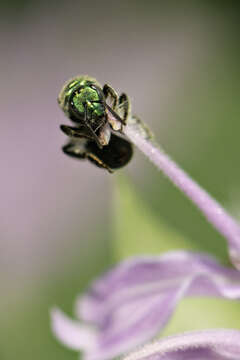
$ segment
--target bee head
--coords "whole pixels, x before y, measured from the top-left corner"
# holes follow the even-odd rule
[[[60,92],[58,97],[58,101],[59,105],[66,115],[76,122],[81,121],[84,117],[85,112],[87,112],[89,119],[93,119],[94,122],[98,117],[104,116],[105,111],[105,107],[104,105],[105,101],[104,96],[102,90],[100,86],[96,81],[96,80],[87,76],[80,76],[72,79],[65,84]]]

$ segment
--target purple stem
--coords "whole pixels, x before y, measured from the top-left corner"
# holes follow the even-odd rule
[[[240,333],[238,330],[224,329],[218,329],[214,330],[210,330],[189,332],[178,335],[168,337],[164,339],[146,345],[135,352],[131,353],[123,358],[123,360],[154,360],[165,359],[165,360],[174,358],[181,359],[187,358],[195,359],[195,356],[199,359],[230,359],[239,359],[240,351]],[[208,350],[214,352],[207,354],[201,356],[201,351]],[[195,350],[195,355],[189,356],[191,350]]]
[[[185,172],[154,142],[146,138],[146,132],[142,131],[140,125],[135,123],[130,123],[124,128],[124,132],[126,135],[160,170],[198,207],[208,220],[228,241],[230,257],[234,265],[240,270],[240,226],[226,211],[219,203],[215,200],[202,188]]]

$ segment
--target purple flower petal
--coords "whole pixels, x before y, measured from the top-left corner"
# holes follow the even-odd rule
[[[240,360],[240,331],[234,330],[208,330],[206,331],[190,332],[175,336],[168,337],[160,341],[149,344],[137,351],[126,356],[123,360]]]
[[[231,299],[240,299],[240,272],[220,265],[211,257],[182,251],[169,253],[162,256],[143,257],[133,258],[124,262],[95,282],[86,295],[79,298],[77,302],[77,316],[83,322],[97,326],[96,346],[85,352],[85,358],[89,360],[111,359],[149,340],[163,328],[180,300],[185,296],[198,295],[220,297]],[[54,332],[65,344],[70,341],[64,341],[64,329],[61,334]],[[72,329],[67,329],[66,338],[67,340]]]
[[[197,276],[199,280],[197,286],[193,286],[196,281],[192,281],[191,288],[191,293],[199,295],[216,295],[234,299],[239,297],[240,293],[236,292],[240,287],[240,272],[220,265],[212,257],[200,254],[182,251],[170,252],[162,256],[134,257],[122,263],[94,283],[87,294],[79,299],[77,303],[77,316],[87,322],[92,322],[104,327],[104,323],[109,322],[109,314],[113,311],[117,310],[133,301],[150,298],[154,295],[162,294],[182,286],[185,281]],[[212,285],[208,287],[208,279]],[[204,278],[207,281],[203,282]]]
[[[51,310],[52,325],[52,329],[56,337],[64,344],[72,349],[77,350],[86,351],[95,347],[96,341],[96,334],[94,330],[88,326],[83,325],[76,321],[70,319],[62,312],[56,308]]]

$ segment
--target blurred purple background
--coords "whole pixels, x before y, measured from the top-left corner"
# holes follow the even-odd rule
[[[111,237],[111,187],[114,177],[86,162],[78,162],[63,155],[60,149],[66,138],[59,130],[59,124],[69,122],[57,106],[56,98],[63,83],[69,78],[78,74],[88,74],[97,78],[102,84],[108,81],[118,92],[127,91],[133,103],[133,110],[151,126],[166,149],[215,195],[226,204],[232,187],[237,188],[240,178],[240,171],[230,162],[238,159],[239,145],[238,105],[239,45],[238,29],[234,7],[210,4],[206,0],[200,4],[175,3],[167,5],[160,1],[93,1],[24,2],[2,3],[0,40],[1,44],[1,132],[0,153],[2,169],[1,173],[0,272],[2,308],[14,309],[17,315],[26,308],[27,301],[45,285],[60,280],[62,276],[79,276],[88,264],[91,274],[95,274],[95,268],[104,269],[110,261]],[[180,216],[178,210],[182,205],[181,200],[172,201],[174,196],[165,180],[161,180],[137,153],[127,170],[129,176],[156,211],[165,215],[170,224],[198,240],[214,233],[203,226],[202,230],[188,226],[198,216],[188,203]],[[12,351],[5,345],[3,355],[5,360],[22,351],[20,358],[26,359],[28,353],[18,345]],[[2,326],[6,337],[14,337],[14,321],[4,316]],[[157,205],[161,197],[162,208]],[[73,285],[73,294],[78,286]],[[16,306],[21,303],[21,310]]]

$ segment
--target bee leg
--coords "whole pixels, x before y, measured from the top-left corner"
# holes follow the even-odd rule
[[[130,123],[136,127],[138,132],[141,133],[141,134],[145,139],[154,141],[154,136],[150,129],[148,128],[146,124],[142,121],[135,115],[133,116],[131,116],[131,118],[129,120]]]
[[[113,170],[106,165],[101,159],[92,153],[88,152],[87,151],[86,156],[87,158],[96,165],[101,168],[103,168],[107,170],[108,170],[109,173],[113,173]]]
[[[111,106],[106,103],[105,105],[108,112],[108,120],[111,125],[113,129],[113,130],[117,131],[122,130],[122,125],[124,125],[126,124],[124,120],[121,117],[118,112],[117,106],[118,100],[119,102],[118,96],[114,89],[107,84],[106,83],[103,87],[103,93],[105,97],[106,101],[109,95],[112,101],[112,105]]]
[[[99,138],[93,130],[90,123],[89,124],[88,115],[88,111],[87,106],[85,103],[84,110],[84,122],[86,125],[88,129],[92,135],[97,144],[100,149],[102,149],[102,145],[99,139]]]
[[[115,109],[117,104],[118,98],[118,96],[116,92],[110,85],[106,84],[104,85],[102,90],[106,100],[109,96],[112,103],[111,105],[112,109]]]
[[[118,101],[118,113],[122,119],[124,123],[124,125],[126,125],[128,117],[130,113],[130,102],[128,96],[124,93],[122,93],[119,98]]]
[[[83,126],[78,128],[79,127],[73,127],[66,125],[60,125],[60,129],[64,132],[64,134],[70,137],[71,138],[77,139],[78,138],[86,138],[92,140],[94,140],[93,136],[90,133],[87,128]]]

